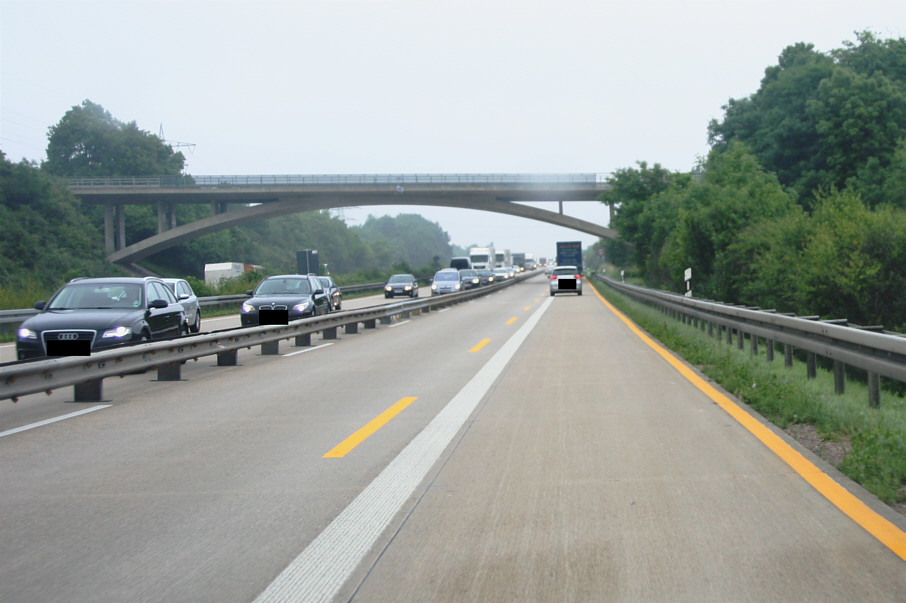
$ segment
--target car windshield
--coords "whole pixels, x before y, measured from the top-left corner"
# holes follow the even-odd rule
[[[459,276],[458,272],[451,272],[447,273],[439,273],[435,275],[435,281],[458,281],[460,277]]]
[[[257,295],[284,295],[311,294],[311,287],[308,279],[292,278],[279,278],[275,279],[267,279],[261,283],[255,293]]]
[[[126,284],[108,283],[100,284],[80,283],[67,284],[52,300],[46,308],[51,310],[74,309],[104,309],[117,308],[122,309],[142,307],[144,303],[141,286],[137,284]]]
[[[412,281],[412,277],[405,275],[394,275],[390,277],[388,283],[408,283]]]

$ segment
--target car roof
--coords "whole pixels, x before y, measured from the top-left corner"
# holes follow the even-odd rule
[[[155,277],[78,277],[70,280],[67,284],[72,283],[95,283],[102,284],[106,283],[115,284],[140,284],[153,281],[161,281],[162,279]]]

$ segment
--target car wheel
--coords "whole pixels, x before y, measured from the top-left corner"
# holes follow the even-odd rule
[[[578,295],[580,296],[582,295],[582,291],[580,291],[582,290],[578,291]]]
[[[551,291],[550,294],[550,296],[554,297],[555,296],[555,292],[553,291]]]
[[[201,324],[201,312],[197,310],[194,325],[190,328],[191,332],[196,333],[200,332]]]

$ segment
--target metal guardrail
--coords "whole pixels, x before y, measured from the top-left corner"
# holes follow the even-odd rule
[[[84,178],[68,179],[69,188],[76,190],[90,188],[184,188],[240,186],[329,185],[389,184],[394,185],[419,184],[584,184],[605,183],[610,173],[545,174],[505,173],[499,174],[464,174],[460,173],[444,174],[422,174],[300,175],[211,175],[136,177]]]
[[[414,313],[424,313],[492,293],[534,275],[526,274],[505,282],[463,292],[338,312],[291,322],[284,326],[256,326],[205,333],[157,342],[135,344],[97,352],[90,355],[22,361],[0,366],[0,399],[16,399],[27,394],[46,392],[72,385],[76,402],[101,401],[103,378],[156,369],[160,381],[179,381],[182,363],[215,354],[218,358],[218,366],[235,366],[239,349],[260,345],[263,355],[278,355],[279,341],[293,339],[296,346],[308,346],[313,333],[321,332],[325,339],[336,339],[338,329],[343,326],[348,334],[358,332],[358,324],[364,324],[365,329],[376,328],[378,322],[389,323],[396,317],[408,317]]]
[[[822,321],[815,317],[799,317],[777,313],[773,311],[728,305],[630,285],[605,277],[601,278],[607,285],[635,299],[656,307],[684,322],[689,322],[721,341],[725,336],[727,344],[732,344],[735,335],[737,347],[744,350],[746,338],[753,354],[759,354],[759,339],[764,340],[766,360],[773,361],[775,342],[783,345],[786,366],[792,366],[794,349],[805,350],[808,378],[814,378],[816,374],[816,355],[833,361],[836,393],[843,393],[845,385],[845,366],[860,368],[868,373],[869,405],[877,408],[880,404],[880,376],[906,383],[906,336],[888,332],[880,332],[842,324],[840,320]]]

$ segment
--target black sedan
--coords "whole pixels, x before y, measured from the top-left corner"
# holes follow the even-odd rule
[[[330,312],[331,301],[317,276],[309,275],[279,275],[268,277],[262,281],[255,290],[246,292],[253,297],[242,304],[240,317],[242,326],[252,326],[262,324],[286,324],[287,322]]]
[[[156,278],[89,278],[75,279],[62,287],[48,302],[40,301],[34,305],[40,312],[22,323],[17,334],[17,358],[22,359],[50,356],[88,355],[92,352],[128,343],[183,336],[188,332],[188,325],[183,307],[163,281]]]
[[[419,291],[417,279],[411,274],[395,274],[390,277],[384,287],[385,298],[391,298],[397,295],[405,295],[411,297],[418,297]]]

